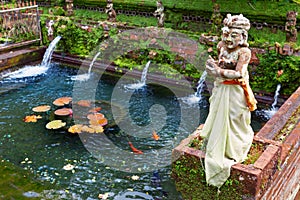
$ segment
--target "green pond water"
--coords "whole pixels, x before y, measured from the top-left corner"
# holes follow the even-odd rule
[[[178,97],[178,93],[162,85],[156,84],[151,84],[135,90],[128,90],[123,86],[135,82],[131,80],[123,80],[103,74],[100,79],[95,73],[90,76],[91,82],[73,80],[78,70],[52,63],[49,69],[30,67],[18,75],[7,76],[0,81],[0,125],[0,153],[2,160],[2,166],[9,166],[3,168],[2,177],[11,180],[12,184],[6,186],[4,190],[0,190],[0,198],[9,199],[18,194],[15,199],[27,198],[48,199],[98,199],[99,194],[107,194],[109,199],[168,199],[172,200],[181,199],[170,176],[171,150],[184,138],[190,134],[199,124],[204,122],[207,111],[207,105],[200,109],[198,105],[188,105],[181,102]],[[61,96],[70,96],[77,100],[92,99],[96,107],[102,107],[101,112],[108,118],[108,123],[103,134],[92,135],[88,134],[75,135],[68,133],[65,129],[49,130],[44,127],[53,116],[52,112],[57,108],[51,103]],[[43,118],[34,123],[24,123],[23,118],[27,115],[37,114],[30,109],[40,105],[52,105],[52,110],[41,114]],[[129,141],[138,149],[145,153],[141,155],[134,154],[128,143]],[[74,120],[80,120],[80,112],[74,108]],[[259,129],[260,122],[253,120],[253,129]],[[23,184],[16,185],[23,176],[26,172],[26,179]],[[160,138],[156,140],[152,138],[152,131],[156,131]],[[69,165],[73,168],[70,170],[63,168]],[[68,118],[69,126],[73,118]],[[34,76],[30,74],[37,72]],[[21,169],[27,170],[23,173]],[[24,77],[24,73],[29,75]]]
[[[8,161],[15,166],[28,170],[31,178],[41,181],[45,184],[45,189],[41,191],[40,187],[35,188],[34,183],[32,188],[28,187],[18,189],[11,187],[11,191],[2,191],[4,197],[16,190],[21,190],[25,196],[40,196],[37,198],[78,199],[98,199],[98,195],[108,193],[111,199],[116,199],[126,197],[145,199],[180,199],[180,195],[176,191],[173,182],[170,178],[170,166],[166,164],[171,161],[169,155],[163,154],[167,150],[157,153],[156,157],[145,157],[140,161],[123,160],[122,163],[127,162],[125,168],[118,168],[118,166],[102,160],[94,156],[95,152],[86,147],[95,146],[101,150],[107,152],[112,162],[122,158],[117,152],[122,151],[137,160],[139,155],[133,154],[128,144],[128,140],[137,148],[145,152],[159,150],[169,144],[169,150],[179,143],[181,139],[187,136],[196,126],[187,128],[180,126],[181,114],[181,106],[170,89],[157,85],[150,85],[138,90],[128,92],[122,86],[120,90],[131,95],[129,102],[118,101],[115,105],[111,104],[112,93],[116,86],[118,79],[103,75],[96,89],[95,106],[102,106],[101,112],[108,118],[109,123],[105,130],[103,137],[115,144],[114,148],[106,147],[101,148],[101,144],[84,142],[78,135],[69,134],[65,129],[53,130],[48,130],[44,127],[51,117],[51,112],[56,109],[52,102],[57,98],[64,96],[72,96],[74,84],[73,76],[77,74],[77,70],[58,65],[52,64],[50,68],[40,75],[23,77],[24,73],[36,72],[37,68],[24,70],[20,75],[8,76],[1,80],[0,108],[1,112],[0,121],[0,153],[3,160]],[[149,125],[152,118],[158,119],[158,126],[156,130],[161,138],[157,141],[150,136],[155,127],[149,127],[148,132],[149,137],[136,136],[140,130],[135,130],[136,127],[132,127],[132,132],[128,134],[121,130],[113,119],[112,106],[117,111],[124,112],[123,106],[128,108],[130,116],[126,115],[119,119],[126,122],[127,118],[131,118],[131,122],[141,127]],[[35,114],[31,109],[37,105],[52,105],[52,110],[45,114],[41,114],[43,118],[34,123],[26,123],[22,121],[25,116]],[[164,115],[154,111],[149,114],[149,110],[154,104],[164,107],[165,115],[161,122],[159,117]],[[88,83],[82,86],[83,91],[90,91]],[[69,164],[73,166],[73,170],[65,170],[64,166]],[[165,165],[158,164],[163,160],[169,160]],[[199,124],[196,119],[194,124]],[[190,116],[192,122],[194,117]],[[174,143],[173,138],[177,138]]]

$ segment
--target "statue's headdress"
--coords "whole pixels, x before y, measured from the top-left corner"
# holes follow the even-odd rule
[[[223,22],[224,26],[228,27],[229,28],[233,28],[242,29],[246,31],[248,31],[250,28],[250,21],[241,14],[240,15],[236,15],[232,16],[231,14],[227,14],[227,16],[224,20]]]
[[[220,5],[218,4],[214,4],[213,6],[213,10],[214,9],[220,10]]]
[[[298,14],[296,11],[288,11],[286,15],[287,18],[296,18]]]

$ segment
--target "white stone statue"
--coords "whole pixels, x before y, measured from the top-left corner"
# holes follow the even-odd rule
[[[164,13],[164,7],[161,0],[159,0],[156,2],[157,8],[157,9],[154,13],[153,15],[158,19],[158,27],[164,27],[165,14]]]
[[[213,185],[220,188],[230,175],[230,169],[233,164],[244,161],[251,146],[254,134],[250,125],[251,119],[251,111],[256,110],[256,101],[249,85],[249,77],[247,68],[251,57],[251,52],[248,46],[247,40],[250,27],[250,21],[241,14],[232,16],[229,13],[223,22],[224,26],[222,29],[222,40],[217,44],[218,54],[218,60],[214,60],[213,58],[209,58],[206,63],[206,71],[211,75],[215,77],[214,86],[210,100],[210,106],[209,113],[200,135],[207,140],[205,159],[205,164],[206,180],[208,184]]]

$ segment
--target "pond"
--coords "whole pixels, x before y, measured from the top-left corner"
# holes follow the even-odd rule
[[[100,76],[95,73],[90,74],[89,81],[80,81],[76,79],[79,70],[54,63],[45,68],[39,66],[25,66],[20,73],[11,73],[1,80],[0,105],[1,114],[0,121],[0,152],[3,159],[32,172],[32,177],[53,184],[53,190],[46,190],[38,195],[61,199],[99,199],[98,196],[104,194],[113,199],[181,199],[170,177],[171,151],[184,138],[193,132],[199,124],[204,122],[208,107],[204,106],[184,104],[180,97],[186,95],[162,84],[150,83],[138,89],[130,90],[127,86],[135,81],[131,79],[124,79],[107,75]],[[67,129],[49,130],[45,127],[56,107],[52,104],[55,99],[66,96],[73,97],[74,102],[81,100],[92,100],[95,107],[102,107],[101,111],[108,120],[104,133],[98,134],[74,134],[68,133]],[[51,105],[51,110],[45,114],[41,114],[43,118],[34,123],[25,123],[23,120],[25,116],[34,114],[32,108],[40,105]],[[73,114],[74,122],[80,121],[80,109],[73,104]],[[253,119],[254,129],[259,129],[260,122]],[[139,149],[143,154],[135,153],[133,148]]]
[[[121,196],[131,192],[141,192],[135,194],[144,195],[144,199],[178,199],[179,197],[169,176],[170,170],[170,158],[165,152],[171,153],[172,148],[176,145],[194,129],[199,122],[197,117],[189,116],[190,123],[196,126],[188,127],[181,124],[182,107],[171,90],[163,86],[151,84],[134,91],[128,91],[123,86],[117,85],[118,79],[107,76],[102,76],[97,87],[95,98],[95,106],[102,106],[102,111],[108,119],[109,123],[103,135],[115,145],[114,147],[104,147],[100,150],[109,152],[105,162],[93,154],[93,146],[102,144],[85,142],[77,135],[70,134],[65,130],[47,130],[45,126],[51,114],[42,114],[43,118],[34,123],[26,123],[22,121],[25,116],[34,114],[32,108],[41,105],[51,105],[53,111],[55,107],[52,103],[57,97],[72,96],[75,81],[73,77],[77,74],[77,70],[56,64],[51,64],[50,68],[32,76],[28,75],[29,71],[37,72],[41,67],[28,66],[21,74],[9,76],[1,81],[0,102],[1,115],[0,140],[0,151],[2,158],[31,171],[34,177],[41,180],[45,180],[56,185],[78,199],[97,199],[99,194],[103,194],[109,192],[111,196]],[[126,133],[116,125],[113,118],[112,107],[109,102],[113,102],[116,111],[123,112],[127,105],[132,122],[143,128],[137,130],[135,126],[128,126],[132,132]],[[113,91],[116,87],[131,95],[129,102],[125,98],[115,103],[111,100]],[[125,164],[124,169],[113,163],[122,156],[119,151],[125,152],[130,156],[120,163],[131,162],[127,159],[138,159],[134,162]],[[137,148],[144,152],[142,161],[132,152],[128,144],[129,140]],[[152,131],[156,131],[160,138],[156,140],[152,138]],[[74,167],[73,170],[65,170],[64,166],[69,164]],[[145,153],[154,151],[157,156],[151,157]],[[148,135],[143,137],[138,133],[146,130]],[[85,91],[89,90],[88,85],[82,87]],[[194,109],[186,106],[185,110]],[[111,157],[112,161],[106,161]],[[168,160],[164,163],[160,163],[164,160]],[[124,119],[129,123],[129,119]],[[167,149],[163,148],[168,145]]]

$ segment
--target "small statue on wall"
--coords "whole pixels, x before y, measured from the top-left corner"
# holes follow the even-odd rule
[[[153,15],[158,19],[158,27],[164,27],[165,14],[164,13],[164,8],[163,4],[161,0],[159,0],[156,2],[157,8],[157,10],[155,11]]]
[[[105,12],[108,16],[108,19],[106,20],[113,22],[117,21],[116,20],[116,13],[114,9],[113,8],[113,4],[112,0],[107,0],[107,5],[105,11]]]
[[[68,16],[72,16],[73,14],[73,0],[65,0],[66,4],[66,8],[67,14]]]
[[[52,20],[48,20],[46,21],[46,25],[48,40],[50,41],[54,40],[53,39],[54,30],[53,29],[54,21]]]
[[[286,20],[287,20],[285,25],[286,37],[286,42],[297,42],[297,33],[296,22],[298,13],[295,11],[289,11],[286,16]]]
[[[220,5],[218,4],[214,4],[213,9],[213,13],[211,17],[212,24],[211,27],[211,33],[213,33],[219,35],[220,35],[220,31],[223,18],[223,17],[220,12]]]

